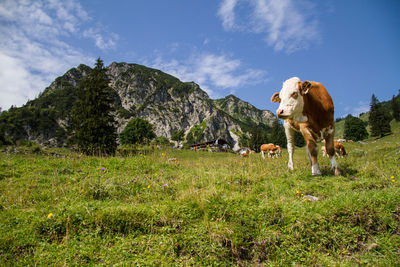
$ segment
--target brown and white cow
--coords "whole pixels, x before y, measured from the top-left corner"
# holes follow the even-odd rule
[[[277,157],[281,155],[281,150],[280,146],[269,143],[271,144],[265,144],[261,145],[260,149],[262,158],[266,159],[264,153],[267,153],[268,157]]]
[[[347,153],[345,149],[343,144],[340,142],[335,140],[334,143],[335,155],[338,157],[343,157],[347,156]],[[328,155],[326,151],[326,147],[324,146],[321,147],[322,155],[324,157],[328,157]]]
[[[240,156],[245,157],[249,157],[250,151],[250,149],[246,148],[241,148],[238,152]]]
[[[336,176],[341,174],[335,158],[334,141],[334,133],[335,129],[334,120],[334,106],[331,97],[323,85],[317,82],[303,81],[296,77],[292,77],[284,82],[281,91],[274,94],[271,98],[272,102],[280,103],[279,107],[276,112],[278,117],[285,120],[284,124],[287,141],[288,152],[289,154],[288,169],[294,170],[293,162],[294,142],[294,130],[300,131],[307,143],[307,153],[311,162],[312,175],[322,175],[317,161],[318,149],[316,142],[325,139],[325,144],[327,153],[331,161],[331,167]]]
[[[344,157],[348,155],[347,154],[343,144],[342,143],[335,140],[334,143],[334,147],[336,156],[340,157]]]

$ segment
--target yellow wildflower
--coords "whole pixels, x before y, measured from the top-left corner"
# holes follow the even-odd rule
[[[50,218],[53,216],[53,213],[49,213],[47,217]]]
[[[147,188],[148,188],[149,190],[150,186],[149,184]]]

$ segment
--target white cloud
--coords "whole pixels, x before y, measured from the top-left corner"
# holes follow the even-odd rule
[[[218,12],[218,15],[221,17],[224,29],[227,30],[233,29],[235,25],[235,14],[234,9],[237,3],[237,0],[224,0],[222,3]]]
[[[8,108],[12,105],[20,106],[28,100],[34,98],[57,77],[72,67],[81,63],[92,64],[94,59],[86,55],[78,48],[70,44],[69,40],[76,38],[87,38],[94,41],[95,45],[101,49],[113,48],[118,37],[117,35],[106,33],[95,27],[90,27],[91,18],[78,2],[74,0],[23,0],[19,1],[11,0],[4,0],[0,6],[0,90],[1,94],[0,106],[3,110]],[[93,33],[86,35],[85,32]]]
[[[146,63],[149,65],[177,77],[183,81],[194,81],[213,98],[221,97],[221,93],[225,94],[226,91],[233,92],[237,89],[248,85],[260,83],[266,80],[267,73],[264,71],[244,67],[242,62],[240,60],[230,58],[224,55],[217,55],[209,53],[202,53],[204,54],[190,56],[187,60],[181,62],[175,59],[169,60],[165,60],[159,56],[154,61]]]
[[[250,32],[257,34],[265,35],[265,41],[277,51],[284,51],[291,53],[297,50],[307,48],[313,41],[319,41],[318,23],[313,14],[313,10],[310,4],[308,7],[304,1],[300,7],[300,2],[292,0],[266,0],[242,1],[241,4],[247,4],[246,8],[239,9],[241,10],[235,13],[235,9],[238,5],[238,1],[234,0],[224,0],[221,5],[217,15],[222,19],[222,24],[225,30],[238,30]]]
[[[105,40],[103,35],[102,34],[99,29],[97,29],[89,28],[83,32],[83,36],[87,38],[90,38],[94,40],[97,47],[101,49],[111,49],[115,47],[116,46],[116,42],[119,38],[118,35],[114,34],[111,34],[111,37],[113,37],[106,40]]]

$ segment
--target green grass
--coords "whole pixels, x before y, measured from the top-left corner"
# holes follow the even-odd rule
[[[287,171],[287,151],[284,149],[282,158],[262,160],[258,153],[245,160],[236,154],[197,152],[182,150],[159,150],[130,157],[97,158],[81,156],[66,150],[46,151],[39,155],[30,153],[0,154],[0,266],[121,265],[151,266],[156,265],[198,265],[202,266],[253,265],[282,266],[295,265],[352,266],[356,265],[399,266],[400,259],[400,124],[394,124],[394,134],[378,140],[368,140],[368,144],[346,143],[349,157],[337,159],[344,176],[336,177],[330,173],[328,158],[319,158],[323,176],[311,177],[311,169],[303,148],[295,151],[295,171]],[[302,199],[303,194],[317,196],[319,201],[307,202]]]

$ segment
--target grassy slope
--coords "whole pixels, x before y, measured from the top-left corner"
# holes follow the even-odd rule
[[[194,265],[254,265],[261,263],[272,266],[297,264],[306,265],[345,265],[366,264],[384,266],[400,265],[400,160],[400,126],[395,124],[393,135],[362,145],[358,143],[345,144],[350,156],[338,161],[345,174],[341,177],[332,176],[329,171],[329,159],[320,159],[323,177],[313,177],[303,148],[295,151],[295,171],[289,172],[286,167],[288,153],[284,149],[282,158],[262,160],[258,154],[244,160],[234,154],[166,150],[133,157],[95,158],[69,154],[69,158],[60,158],[43,155],[0,154],[0,265],[108,265],[112,264],[127,265]],[[320,201],[308,202],[302,199],[303,194],[317,196]]]

